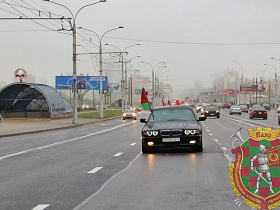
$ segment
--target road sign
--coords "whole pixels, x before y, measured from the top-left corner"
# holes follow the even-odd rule
[[[151,100],[154,100],[154,97],[151,97]]]

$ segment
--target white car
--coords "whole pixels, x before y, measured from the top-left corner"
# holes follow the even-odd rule
[[[229,110],[229,114],[232,115],[233,114],[237,114],[241,115],[242,111],[241,107],[237,105],[232,105]]]
[[[196,107],[196,112],[198,113],[203,106],[203,104],[197,104]]]
[[[133,118],[135,121],[137,117],[137,113],[131,109],[126,109],[122,115],[124,121],[125,120],[127,119],[125,118]]]

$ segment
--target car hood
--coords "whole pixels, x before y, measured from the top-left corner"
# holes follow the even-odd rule
[[[144,126],[143,130],[157,130],[174,129],[200,129],[200,124],[196,121],[186,121],[188,122],[180,121],[169,121],[167,122],[158,122],[154,124],[152,123],[148,123]]]

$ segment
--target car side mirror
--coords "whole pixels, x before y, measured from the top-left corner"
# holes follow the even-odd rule
[[[145,118],[141,118],[140,121],[142,123],[147,123],[146,119]]]
[[[199,117],[199,120],[197,121],[205,121],[206,119],[205,115],[204,117]]]

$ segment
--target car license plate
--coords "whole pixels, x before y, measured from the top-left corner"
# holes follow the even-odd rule
[[[262,112],[259,112],[259,114],[262,114]]]
[[[180,138],[162,138],[162,142],[179,142],[180,140]]]

